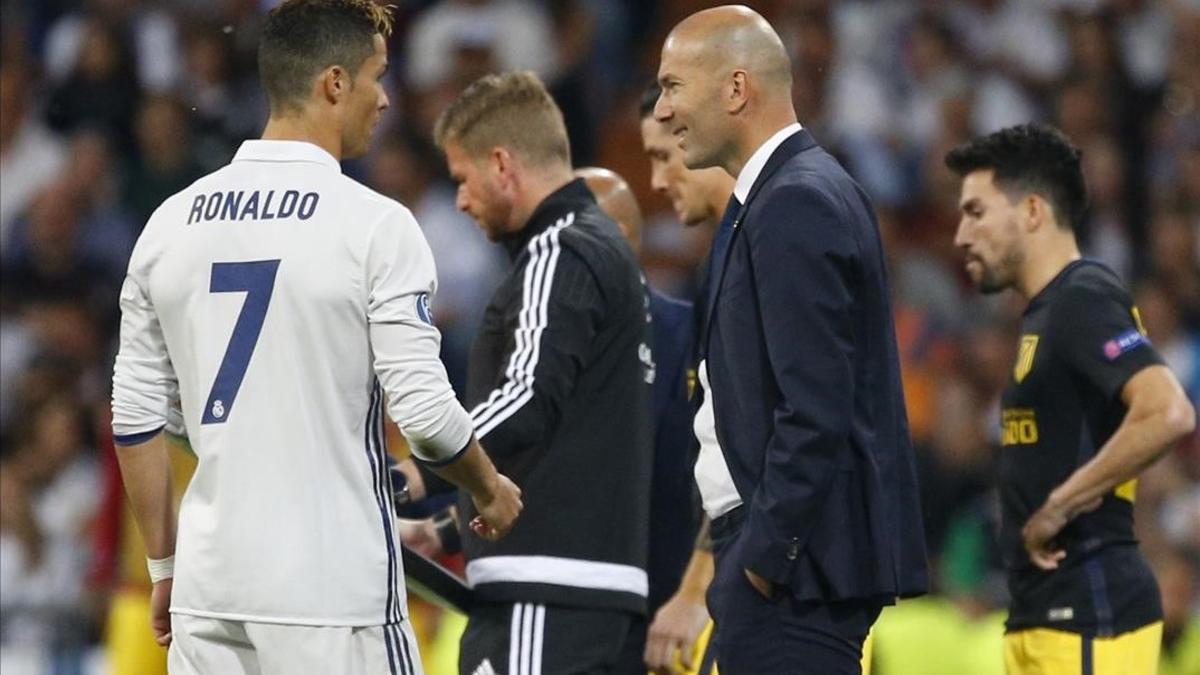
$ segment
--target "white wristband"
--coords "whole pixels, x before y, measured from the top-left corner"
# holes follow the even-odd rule
[[[153,559],[147,558],[147,566],[151,582],[156,583],[165,579],[173,578],[174,574],[174,565],[175,557],[172,555],[162,559]]]

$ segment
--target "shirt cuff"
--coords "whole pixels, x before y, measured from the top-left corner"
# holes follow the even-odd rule
[[[452,400],[450,404],[445,406],[439,416],[419,429],[401,429],[410,446],[414,459],[435,466],[453,462],[467,448],[473,433],[473,428],[470,417],[460,404]]]

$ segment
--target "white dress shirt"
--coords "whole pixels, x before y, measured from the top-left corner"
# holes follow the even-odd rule
[[[713,402],[715,396],[707,376],[707,361],[701,361],[698,373],[698,380],[705,393],[704,400],[694,419],[694,432],[700,444],[700,450],[694,470],[704,509],[711,521],[741,505],[745,501],[734,484],[717,436]],[[741,204],[745,204],[751,188],[761,173],[768,159],[783,142],[802,129],[800,123],[793,123],[774,134],[753,153],[739,174],[735,184],[734,195]]]

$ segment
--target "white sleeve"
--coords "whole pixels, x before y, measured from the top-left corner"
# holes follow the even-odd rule
[[[436,273],[432,253],[416,222],[407,210],[398,209],[383,219],[373,232],[366,257],[367,271],[367,311],[375,372],[387,396],[389,414],[408,441],[416,458],[429,463],[439,464],[451,461],[465,448],[472,435],[471,419],[456,398],[440,358],[440,333],[433,323],[428,303],[436,290]]]
[[[170,402],[178,397],[178,383],[167,349],[158,317],[143,284],[134,273],[136,263],[131,259],[130,268],[121,290],[119,301],[121,312],[119,347],[114,366],[112,396],[112,426],[115,442],[119,445],[132,445],[149,439],[161,431],[167,422]]]

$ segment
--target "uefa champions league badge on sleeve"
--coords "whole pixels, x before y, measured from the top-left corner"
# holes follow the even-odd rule
[[[1116,360],[1121,355],[1139,346],[1150,344],[1149,339],[1135,328],[1106,342],[1103,347],[1105,357],[1110,361]]]
[[[416,310],[418,315],[421,320],[428,324],[433,325],[434,323],[430,306],[428,293],[420,293],[416,299]]]

